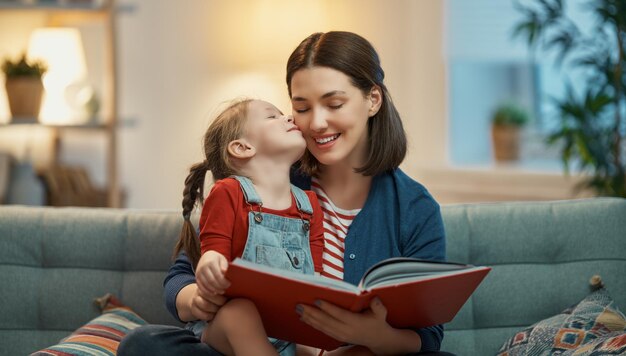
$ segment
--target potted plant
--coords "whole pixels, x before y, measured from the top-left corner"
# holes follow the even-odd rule
[[[13,119],[30,119],[37,118],[41,105],[43,90],[42,76],[47,71],[47,67],[42,61],[27,61],[25,53],[18,60],[14,61],[6,57],[2,65],[2,69],[5,75],[5,85],[10,109]]]
[[[586,74],[585,81],[574,86],[566,85],[566,97],[554,99],[560,125],[549,137],[549,143],[562,145],[561,157],[567,175],[570,162],[576,163],[580,171],[589,174],[582,187],[591,188],[599,195],[626,197],[626,121],[623,116],[626,103],[626,2],[622,0],[588,0],[584,4],[596,21],[591,31],[587,33],[579,29],[578,22],[570,18],[565,11],[565,2],[561,0],[534,0],[517,5],[524,18],[515,26],[514,35],[525,37],[531,50],[539,46],[548,51],[556,52],[558,58],[556,65],[567,65],[568,72],[577,69]]]
[[[491,123],[491,130],[494,154],[496,161],[513,161],[519,159],[521,130],[524,125],[528,122],[529,118],[528,112],[520,106],[511,102],[501,104],[497,107],[492,116]]]

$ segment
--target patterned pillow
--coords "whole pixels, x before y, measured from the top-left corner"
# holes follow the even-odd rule
[[[122,338],[131,330],[139,326],[147,324],[147,322],[130,309],[122,304],[118,299],[108,293],[104,297],[96,299],[96,303],[101,307],[102,314],[81,327],[67,337],[63,339],[57,344],[31,354],[31,356],[46,356],[51,355],[55,356],[88,355],[108,355],[115,356],[119,344]]]
[[[615,332],[599,338],[574,350],[573,350],[562,355],[575,356],[583,356],[620,355],[626,354],[626,333],[622,332]]]
[[[538,355],[608,355],[623,354],[626,350],[626,317],[621,313],[608,293],[605,288],[600,288],[589,295],[576,305],[566,309],[559,314],[539,322],[517,333],[503,344],[499,351],[498,356]]]

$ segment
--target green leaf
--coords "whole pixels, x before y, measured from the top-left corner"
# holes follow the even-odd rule
[[[607,94],[603,92],[597,92],[590,95],[586,101],[585,105],[589,110],[592,115],[597,116],[603,112],[608,106],[614,102],[614,97]]]
[[[514,26],[514,36],[524,37],[531,48],[540,42],[547,51],[554,51],[557,59],[555,65],[566,70],[581,70],[586,80],[575,87],[565,81],[565,91],[562,97],[550,99],[558,113],[559,127],[546,138],[546,142],[552,145],[559,144],[565,173],[568,174],[572,167],[592,177],[582,185],[592,188],[598,195],[626,196],[626,160],[617,142],[626,142],[626,65],[626,0],[589,0],[585,2],[587,12],[593,14],[596,22],[590,35],[580,32],[574,21],[568,17],[564,7],[570,3],[560,0],[527,0],[524,6],[515,7],[524,15],[522,20]]]
[[[537,24],[533,21],[529,21],[527,22],[523,22],[518,24],[514,29],[512,36],[513,38],[525,35],[527,44],[530,48],[534,46],[538,37],[538,28]]]
[[[564,30],[562,30],[553,36],[546,44],[547,47],[557,47],[558,53],[555,63],[557,66],[561,66],[564,59],[570,52],[574,47],[574,39],[570,33]]]
[[[40,61],[30,61],[26,59],[26,55],[25,53],[17,60],[13,61],[9,58],[5,59],[2,65],[2,69],[5,74],[7,78],[10,77],[41,77],[47,70],[47,66],[44,62]]]
[[[569,174],[569,162],[571,159],[573,146],[573,142],[569,137],[566,141],[566,142],[562,151],[562,160],[566,174]]]
[[[588,149],[587,144],[580,133],[574,134],[574,141],[576,149],[581,159],[581,164],[583,168],[588,165],[593,164],[594,161]]]

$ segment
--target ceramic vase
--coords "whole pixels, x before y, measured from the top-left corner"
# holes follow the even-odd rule
[[[29,205],[40,206],[45,204],[45,189],[43,183],[36,174],[31,162],[20,162],[12,166],[7,194],[6,204]]]

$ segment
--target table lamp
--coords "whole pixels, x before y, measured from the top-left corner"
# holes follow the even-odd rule
[[[42,77],[45,92],[39,117],[40,122],[47,124],[75,124],[87,119],[83,108],[76,106],[76,93],[84,86],[87,73],[86,62],[80,32],[75,28],[53,27],[35,29],[30,37],[28,49],[28,57],[34,59],[40,59],[46,62],[48,66],[48,72]]]

